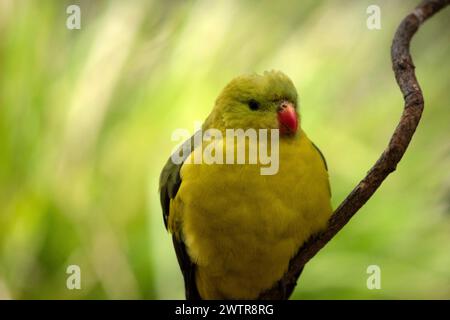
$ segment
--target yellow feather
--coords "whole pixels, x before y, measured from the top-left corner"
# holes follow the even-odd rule
[[[260,165],[241,164],[183,164],[181,171],[182,183],[176,197],[171,201],[170,210],[169,229],[185,241],[189,255],[196,264],[196,282],[200,295],[206,299],[253,299],[280,279],[287,269],[289,261],[303,243],[314,233],[325,227],[332,212],[328,183],[328,174],[320,155],[302,130],[293,137],[281,138],[279,146],[279,172],[274,175],[260,175]]]

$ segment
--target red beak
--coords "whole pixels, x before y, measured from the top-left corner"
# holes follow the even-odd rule
[[[285,101],[279,106],[278,113],[278,118],[280,134],[283,135],[292,135],[296,133],[298,126],[298,119],[297,114],[292,103]]]

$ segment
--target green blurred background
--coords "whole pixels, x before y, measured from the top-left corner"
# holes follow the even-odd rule
[[[28,1],[0,0],[0,298],[25,298],[180,299],[184,296],[182,281],[169,236],[164,229],[157,189],[159,172],[176,143],[171,141],[171,133],[177,128],[194,129],[194,122],[207,116],[219,91],[233,77],[241,73],[280,69],[291,77],[299,91],[303,127],[327,156],[335,207],[363,176],[385,147],[401,113],[403,102],[391,70],[389,47],[394,31],[402,18],[416,5],[416,1],[123,1]],[[293,298],[298,299],[330,298],[383,299],[450,298],[450,119],[449,90],[450,22],[448,9],[428,21],[413,39],[412,52],[426,101],[424,116],[410,147],[397,170],[339,235],[307,265]],[[72,264],[81,266],[82,290],[66,289],[66,267]],[[68,30],[66,9],[71,3],[81,6],[81,30]],[[381,290],[368,290],[366,268],[373,263],[381,267]],[[368,30],[366,9],[372,3],[381,7],[381,30]]]

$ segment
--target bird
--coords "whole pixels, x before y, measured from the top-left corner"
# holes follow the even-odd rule
[[[233,79],[226,85],[217,98],[211,112],[204,122],[201,129],[183,144],[179,149],[188,150],[180,163],[175,163],[170,157],[160,174],[159,189],[165,227],[169,231],[184,281],[186,299],[254,300],[276,285],[284,285],[282,280],[292,258],[310,237],[325,229],[332,213],[331,194],[327,164],[321,151],[308,137],[302,128],[297,91],[291,79],[280,71],[272,70],[261,73],[243,74]],[[229,129],[258,129],[278,130],[278,172],[270,175],[261,174],[262,163],[226,164],[195,163],[191,161],[196,151],[205,147],[195,144],[196,138],[209,128],[224,132]],[[295,287],[286,285],[283,289],[283,298],[288,300]]]

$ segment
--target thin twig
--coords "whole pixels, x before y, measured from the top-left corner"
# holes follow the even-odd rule
[[[395,76],[405,101],[403,113],[387,147],[363,180],[358,184],[335,211],[329,221],[328,227],[305,242],[298,252],[291,260],[288,270],[280,281],[275,284],[271,289],[261,294],[260,299],[288,299],[290,293],[295,286],[299,275],[304,265],[338,233],[348,222],[353,216],[370,198],[389,174],[394,171],[406,150],[420,120],[424,105],[423,95],[415,75],[413,62],[409,51],[410,41],[422,23],[449,4],[450,0],[425,0],[416,7],[414,11],[405,17],[398,27],[393,40],[391,50],[391,57]]]

